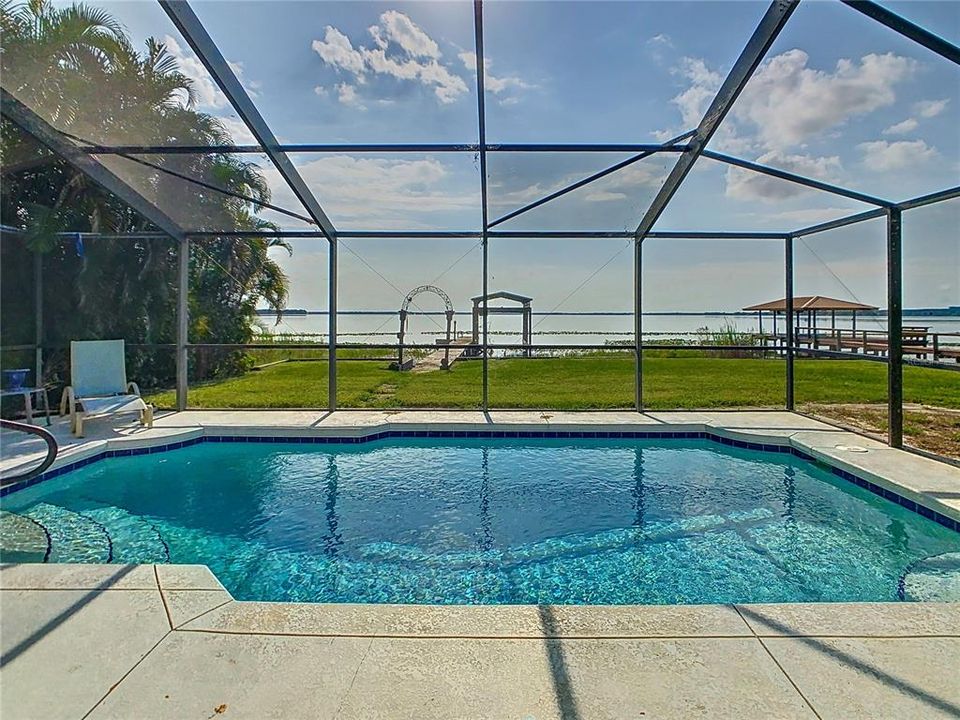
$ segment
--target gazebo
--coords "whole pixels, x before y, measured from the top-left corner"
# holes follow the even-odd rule
[[[878,310],[877,306],[873,306],[819,295],[813,296],[793,296],[792,301],[792,311],[796,320],[796,326],[799,330],[803,312],[807,313],[807,324],[806,329],[810,335],[816,335],[817,325],[817,317],[820,312],[830,312],[830,330],[836,330],[836,315],[837,311],[851,314],[851,330],[856,331],[856,316],[858,312]],[[788,309],[786,298],[775,300],[743,308],[744,311],[755,311],[758,315],[758,332],[763,335],[763,312],[769,312],[773,314],[772,335],[777,337],[777,318],[780,312],[786,314]]]
[[[518,303],[520,307],[486,306],[486,315],[497,314],[522,314],[522,322],[521,342],[527,355],[531,344],[532,330],[532,297],[506,291],[499,291],[472,297],[472,340],[475,345],[480,343],[481,316],[485,299],[489,304],[489,300],[503,299]]]

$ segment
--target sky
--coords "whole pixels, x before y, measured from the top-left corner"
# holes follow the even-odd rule
[[[695,127],[768,4],[758,2],[486,2],[484,9],[487,142],[656,143]],[[476,143],[478,138],[473,9],[470,2],[386,3],[360,2],[219,2],[191,4],[282,143]],[[960,184],[960,69],[838,2],[804,0],[709,145],[713,149],[896,201]],[[421,154],[295,155],[291,158],[338,230],[479,230],[481,223],[479,162],[474,152]],[[651,310],[731,309],[783,296],[783,249],[780,241],[647,241],[644,245],[644,303]],[[490,287],[532,295],[536,310],[628,310],[632,308],[632,253],[627,242],[612,240],[551,241],[491,240]],[[865,210],[870,206],[701,158],[655,227],[659,230],[789,230]],[[408,289],[438,283],[462,310],[481,287],[480,251],[475,240],[391,240],[342,241],[339,300],[341,309],[396,309]],[[677,158],[662,152],[499,226],[503,230],[634,230]],[[883,220],[807,238],[797,246],[796,294],[822,294],[885,305]],[[908,307],[960,304],[960,199],[904,214],[905,302]],[[508,153],[488,152],[489,211],[491,220],[629,156],[617,153]],[[162,39],[195,84],[198,109],[221,117],[238,144],[253,140],[158,5],[151,2],[102,3],[140,42],[149,35]],[[325,241],[297,240],[291,256],[275,251],[291,280],[290,306],[324,309],[327,292]],[[960,2],[889,2],[884,5],[955,43],[960,42]],[[265,158],[259,159],[277,204],[302,213],[302,208]],[[267,210],[262,215],[292,230],[305,226]]]

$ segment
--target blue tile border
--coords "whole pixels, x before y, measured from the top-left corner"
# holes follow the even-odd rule
[[[739,440],[705,431],[523,431],[477,430],[456,431],[447,430],[386,430],[359,436],[303,436],[203,435],[192,439],[148,447],[107,450],[49,471],[27,481],[0,488],[0,498],[104,459],[160,453],[204,443],[331,444],[358,444],[396,438],[466,438],[515,439],[524,438],[547,439],[704,439],[728,446],[762,452],[788,454],[824,468],[841,478],[954,531],[960,533],[960,522],[847,471],[814,457],[808,453],[787,444],[758,443]]]

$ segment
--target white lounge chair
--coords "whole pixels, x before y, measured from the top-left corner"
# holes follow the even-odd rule
[[[83,437],[83,425],[85,417],[138,412],[142,426],[153,427],[153,407],[142,401],[138,384],[126,380],[124,340],[71,341],[71,386],[66,387],[61,400],[61,417],[69,410],[72,432],[79,437]]]

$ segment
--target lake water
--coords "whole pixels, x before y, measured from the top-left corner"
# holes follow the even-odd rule
[[[633,314],[553,314],[533,312],[533,342],[544,344],[602,344],[607,341],[630,340],[633,336]],[[691,314],[644,314],[643,319],[643,333],[646,340],[670,338],[696,339],[698,329],[707,327],[714,332],[729,324],[739,332],[758,332],[757,315]],[[341,341],[347,343],[395,343],[399,320],[396,312],[359,315],[343,314],[338,315],[338,334]],[[280,324],[275,326],[273,317],[265,316],[259,319],[269,333],[326,335],[328,322],[326,314],[285,315]],[[441,312],[427,315],[411,314],[408,319],[406,343],[431,343],[444,335],[445,317]],[[516,315],[498,316],[490,317],[491,344],[520,343],[521,317]],[[904,325],[926,326],[934,333],[960,333],[960,317],[904,317]],[[886,317],[857,317],[857,328],[870,331],[885,331]],[[459,331],[469,331],[471,326],[470,313],[458,313],[455,318],[456,326]],[[850,317],[838,317],[836,323],[838,328],[851,328]],[[830,327],[830,317],[820,317],[818,327]],[[771,318],[766,316],[763,328],[766,333],[772,331]],[[960,338],[949,338],[944,344],[960,342]],[[783,330],[783,317],[778,320],[778,330]]]

